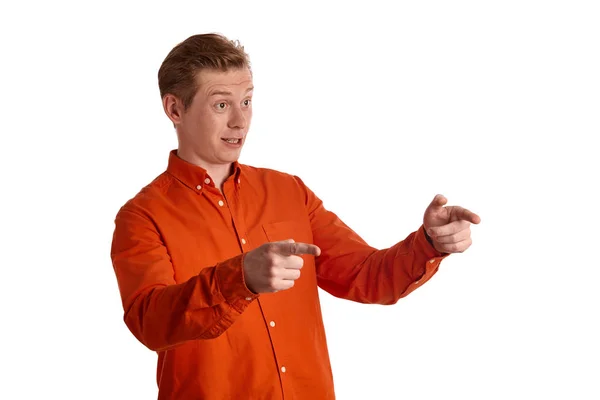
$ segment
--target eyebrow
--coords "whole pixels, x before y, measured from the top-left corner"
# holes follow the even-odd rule
[[[215,91],[210,94],[210,96],[220,95],[229,96],[233,95],[232,94],[232,93],[228,91]],[[247,93],[253,90],[255,88],[252,86],[245,91],[245,93]]]

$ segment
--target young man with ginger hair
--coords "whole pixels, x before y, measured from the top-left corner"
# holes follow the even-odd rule
[[[335,399],[334,388],[318,294],[319,287],[337,297],[364,303],[393,304],[429,280],[445,256],[466,250],[471,244],[470,225],[481,221],[477,215],[459,206],[444,206],[447,200],[438,194],[425,210],[422,226],[391,248],[379,250],[370,246],[332,212],[324,208],[321,200],[297,176],[238,163],[238,158],[246,140],[252,116],[253,82],[249,59],[241,45],[218,34],[194,35],[172,49],[159,69],[159,87],[165,113],[175,126],[179,148],[170,152],[167,169],[121,208],[116,217],[111,256],[123,303],[125,323],[140,342],[158,353],[157,379],[160,399]]]

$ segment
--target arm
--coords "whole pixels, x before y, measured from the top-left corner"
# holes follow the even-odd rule
[[[116,217],[111,256],[119,287],[124,309],[124,319],[127,326],[140,342],[152,350],[161,351],[189,340],[214,338],[222,334],[257,296],[247,289],[244,281],[243,264],[243,254],[212,266],[201,269],[199,274],[180,284],[175,284],[174,271],[166,248],[153,222],[146,216],[123,208]]]
[[[363,303],[393,304],[426,282],[436,273],[442,259],[446,256],[436,250],[427,240],[422,226],[403,240],[388,249],[378,250],[370,246],[332,212],[325,209],[320,199],[296,177],[304,192],[307,210],[312,228],[314,243],[321,248],[322,253],[316,260],[318,283],[320,287],[335,296]]]

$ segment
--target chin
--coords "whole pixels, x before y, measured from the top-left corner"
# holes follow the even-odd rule
[[[238,160],[240,156],[240,152],[236,153],[238,154],[231,154],[223,155],[223,157],[220,157],[222,161],[226,163],[230,163],[238,161]]]

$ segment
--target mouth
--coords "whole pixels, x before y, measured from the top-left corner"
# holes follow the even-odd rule
[[[239,144],[243,141],[242,140],[241,138],[221,138],[221,140],[227,143],[232,144]]]

